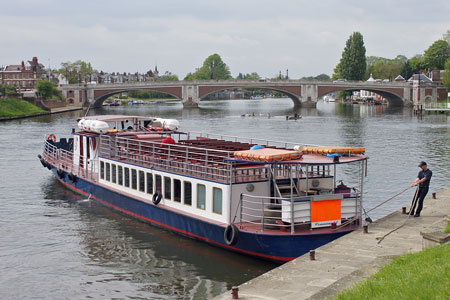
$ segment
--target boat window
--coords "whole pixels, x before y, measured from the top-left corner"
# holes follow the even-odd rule
[[[174,201],[177,202],[181,203],[181,181],[178,179],[174,179]]]
[[[192,205],[192,186],[191,182],[184,181],[184,204],[189,206]]]
[[[106,177],[105,175],[107,181],[110,181],[110,163],[106,163],[106,172],[105,170],[106,175],[105,173]]]
[[[170,200],[171,200],[171,178],[169,177],[164,177],[164,198]]]
[[[116,166],[115,164],[111,164],[111,175],[112,183],[116,183]]]
[[[103,179],[104,179],[104,174],[105,164],[102,160],[100,163],[100,178]]]
[[[118,166],[118,183],[119,185],[123,185],[123,168],[122,166]]]
[[[214,187],[213,190],[213,212],[215,213],[222,214],[222,189]]]
[[[124,171],[124,183],[125,187],[129,187],[130,185],[130,175],[129,168],[126,168],[125,166]]]
[[[162,182],[161,175],[155,175],[156,191],[157,192],[161,194],[162,192]]]
[[[145,174],[147,175],[147,193],[152,194],[153,194],[153,175],[154,174],[150,173]]]
[[[139,189],[141,192],[145,192],[145,175],[144,171],[139,171]]]
[[[132,177],[131,175],[132,183],[132,189],[138,190],[137,189],[137,173],[136,169],[131,169],[131,171]]]
[[[197,208],[201,209],[205,209],[206,199],[206,189],[205,185],[199,184],[197,186]]]

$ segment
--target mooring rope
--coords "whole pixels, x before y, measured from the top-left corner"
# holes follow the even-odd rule
[[[368,217],[368,213],[376,209],[381,206],[397,197],[407,191],[413,187],[409,187],[399,192],[393,196],[380,203],[367,211],[363,208],[365,216],[370,219],[370,217]],[[358,219],[359,219],[359,216],[352,217],[354,218],[349,219],[334,229],[331,229],[335,231],[348,225]]]
[[[410,209],[408,213],[408,217],[407,218],[401,225],[387,233],[384,236],[375,238],[378,240],[377,244],[380,244],[387,236],[401,228],[407,223],[410,217],[413,210],[413,208],[415,208],[417,201],[419,197],[418,196],[419,187],[417,187]]]

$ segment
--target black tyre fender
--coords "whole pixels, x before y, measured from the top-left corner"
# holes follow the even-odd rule
[[[64,173],[61,169],[57,169],[57,174],[60,179],[63,179],[64,177]]]
[[[76,182],[77,180],[76,176],[71,173],[69,173],[68,176],[69,180],[73,182]]]
[[[225,243],[229,246],[232,246],[237,243],[239,236],[239,229],[233,224],[231,224],[227,226],[224,232],[224,239]]]
[[[46,165],[47,169],[51,170],[52,169],[52,165],[46,162]]]
[[[160,202],[162,198],[162,194],[161,194],[157,192],[155,192],[152,198],[152,201],[154,205],[158,205]]]
[[[41,158],[40,161],[43,167],[47,167],[47,164],[44,159]]]

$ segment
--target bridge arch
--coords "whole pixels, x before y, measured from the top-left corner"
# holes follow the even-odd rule
[[[398,91],[387,91],[382,89],[372,88],[350,87],[340,87],[334,86],[336,87],[332,87],[325,89],[319,89],[318,94],[318,98],[322,97],[330,93],[340,91],[358,91],[363,90],[371,92],[378,94],[387,99],[389,104],[395,106],[402,106],[406,104],[402,94],[401,96]]]
[[[167,94],[172,96],[181,101],[181,99],[177,94],[173,93],[163,90],[159,90],[156,88],[143,88],[137,89],[139,88],[134,88],[132,89],[122,89],[118,90],[102,91],[99,90],[94,92],[98,92],[101,95],[94,98],[93,108],[94,107],[101,107],[103,102],[108,98],[115,95],[125,92],[128,92],[132,90],[137,90],[144,91],[148,90],[149,91],[153,91]]]
[[[228,86],[224,87],[209,87],[207,91],[199,91],[199,97],[200,101],[207,97],[208,96],[216,92],[227,90],[238,89],[256,89],[263,90],[276,91],[281,93],[284,95],[288,96],[293,102],[295,107],[301,106],[301,102],[300,97],[292,92],[284,90],[284,89],[273,87],[268,87],[248,86],[250,87],[244,86],[246,87],[238,86]]]

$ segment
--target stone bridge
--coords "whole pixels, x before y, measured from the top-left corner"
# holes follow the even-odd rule
[[[144,82],[135,82],[108,84],[79,84],[61,85],[60,89],[69,102],[79,105],[98,107],[109,97],[120,93],[135,90],[146,90],[166,93],[175,97],[181,101],[184,106],[197,106],[203,98],[217,91],[239,89],[264,89],[281,92],[291,98],[295,106],[315,107],[318,100],[329,93],[343,90],[352,91],[366,90],[376,93],[384,97],[393,105],[415,106],[427,103],[433,103],[447,98],[447,92],[441,83],[382,82],[350,81],[337,82],[323,81],[286,80],[282,81],[261,80],[257,81],[237,80],[224,80],[222,81],[185,81],[163,82],[156,81]]]

